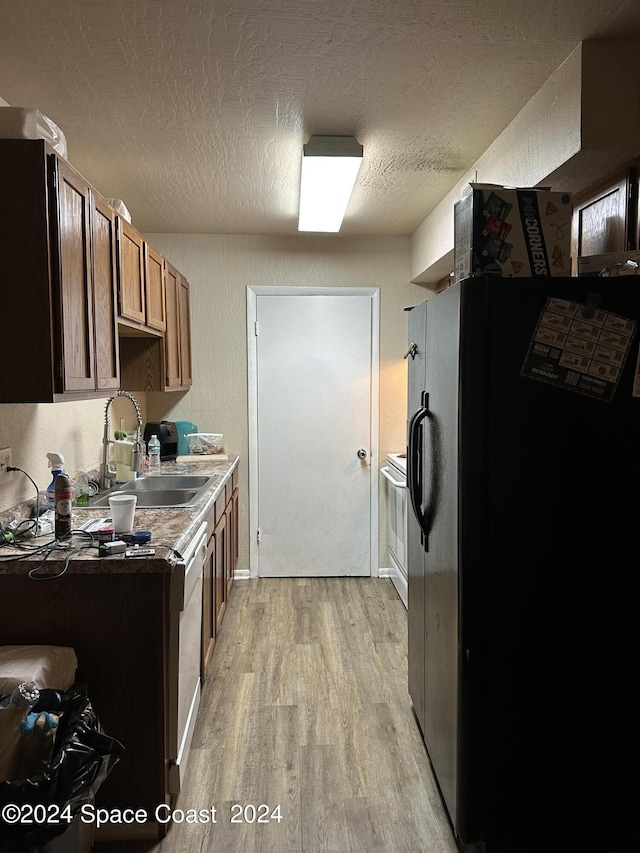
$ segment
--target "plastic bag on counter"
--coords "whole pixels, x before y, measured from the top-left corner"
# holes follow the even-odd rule
[[[44,737],[55,730],[49,758],[32,775],[22,779],[9,779],[0,783],[0,810],[7,805],[38,807],[47,814],[61,813],[66,809],[65,815],[57,822],[19,822],[12,824],[0,819],[0,850],[15,853],[22,853],[44,845],[66,831],[84,804],[92,803],[96,793],[124,752],[124,748],[120,742],[104,733],[87,693],[86,685],[78,683],[65,692],[48,689],[41,690],[39,700],[22,723],[22,731],[32,732],[35,725],[39,723]],[[20,709],[0,709],[0,714],[14,713]],[[30,755],[32,769],[37,766]]]
[[[188,442],[190,454],[199,455],[212,455],[224,453],[223,440],[223,434],[215,434],[198,432],[196,433],[190,433],[185,436]]]

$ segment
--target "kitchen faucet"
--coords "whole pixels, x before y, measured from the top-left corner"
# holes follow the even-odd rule
[[[141,437],[142,421],[140,408],[134,397],[127,391],[119,390],[116,394],[108,399],[105,408],[105,416],[103,442],[102,462],[100,468],[100,489],[103,490],[111,487],[116,482],[116,469],[109,465],[109,446],[114,443],[109,437],[110,428],[109,413],[110,407],[115,397],[125,397],[130,400],[135,410],[137,422],[136,435],[131,458],[131,469],[135,472],[139,472],[140,468],[142,451],[141,446]]]

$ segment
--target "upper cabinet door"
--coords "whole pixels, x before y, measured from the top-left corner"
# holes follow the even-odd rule
[[[145,285],[146,307],[146,325],[161,331],[165,331],[166,327],[165,287],[164,260],[162,255],[145,241]]]
[[[146,309],[144,267],[144,241],[141,234],[124,219],[118,216],[119,246],[119,313],[121,317],[144,325],[146,318]]]
[[[91,278],[91,260],[90,189],[88,183],[65,161],[57,157],[52,160],[54,175],[56,215],[55,219],[56,231],[54,243],[55,262],[59,287],[58,313],[56,327],[61,363],[60,392],[87,391],[95,390],[94,361],[94,345],[93,294]]]
[[[636,171],[632,167],[622,176],[618,176],[574,198],[573,213],[572,256],[576,258],[580,257],[633,250],[638,247],[638,187]]]
[[[166,301],[167,311],[167,324],[165,336],[165,390],[185,389],[190,387],[192,382],[191,373],[191,345],[190,322],[189,287],[188,281],[170,264],[165,260]]]
[[[167,316],[167,321],[164,345],[165,359],[165,387],[170,390],[180,388],[181,384],[179,313],[179,283],[180,277],[178,271],[165,261],[166,302]]]
[[[120,386],[119,353],[119,341],[117,333],[117,297],[116,230],[114,211],[104,198],[91,191],[92,240],[92,273],[94,301],[95,337],[94,335],[96,388],[100,390],[117,390]]]
[[[180,274],[179,283],[179,318],[180,340],[180,362],[181,384],[184,387],[190,387],[192,383],[191,337],[190,314],[190,303],[189,282]]]

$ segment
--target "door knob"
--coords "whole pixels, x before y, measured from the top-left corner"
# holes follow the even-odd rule
[[[367,452],[365,449],[361,448],[357,450],[357,457],[360,459],[365,459],[367,456]]]

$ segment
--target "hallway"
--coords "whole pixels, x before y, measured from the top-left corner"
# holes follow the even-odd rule
[[[389,579],[332,578],[328,579],[259,579],[235,584],[204,689],[184,788],[177,801],[178,809],[216,809],[216,823],[174,824],[162,843],[96,844],[99,853],[184,853],[197,850],[213,853],[346,853],[456,853],[456,847],[431,774],[406,688],[406,612]],[[268,822],[256,823],[252,807],[269,806],[258,813]],[[240,805],[233,812],[241,822],[230,821],[234,803]]]

